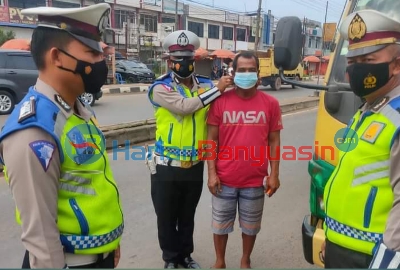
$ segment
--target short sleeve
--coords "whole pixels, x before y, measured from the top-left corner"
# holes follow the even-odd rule
[[[271,101],[271,119],[269,129],[270,132],[278,131],[283,129],[282,118],[280,106],[278,100],[274,98],[272,98]]]
[[[220,125],[221,120],[220,104],[219,100],[217,100],[210,104],[210,108],[208,114],[207,120],[207,124],[212,125]]]

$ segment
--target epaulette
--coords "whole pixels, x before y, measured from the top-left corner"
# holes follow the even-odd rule
[[[165,73],[167,74],[164,74],[155,79],[155,81],[162,81],[168,77],[169,75],[170,77],[170,73]]]
[[[199,75],[196,74],[196,77],[203,79],[211,80],[210,79],[210,77],[209,76]]]

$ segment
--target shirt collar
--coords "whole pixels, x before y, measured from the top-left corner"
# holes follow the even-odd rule
[[[48,98],[55,103],[60,110],[61,110],[67,119],[73,115],[74,113],[74,109],[70,107],[58,93],[55,89],[38,78],[34,88],[35,90],[36,91],[42,94]],[[89,121],[92,115],[92,114],[78,98],[76,102],[75,102],[79,115],[75,115],[77,116],[85,120],[85,121]]]
[[[192,92],[197,90],[197,89],[200,85],[200,83],[195,73],[194,72],[191,76],[193,83]],[[180,85],[181,83],[179,77],[177,76],[172,72],[171,71],[171,76],[172,80],[175,84],[176,85]]]

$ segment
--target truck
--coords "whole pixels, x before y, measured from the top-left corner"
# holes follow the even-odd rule
[[[266,51],[257,51],[257,55],[260,61],[260,68],[259,66],[261,81],[262,86],[269,86],[276,91],[280,90],[282,85],[287,85],[290,83],[283,82],[279,75],[279,69],[275,67],[274,62],[274,50],[275,49],[271,48]],[[301,81],[303,78],[304,69],[300,62],[297,67],[293,70],[284,70],[284,74],[286,78],[297,81]],[[297,86],[291,84],[293,89]]]

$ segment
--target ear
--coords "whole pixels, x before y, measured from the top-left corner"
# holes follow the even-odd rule
[[[395,62],[394,62],[395,64],[393,70],[393,75],[399,75],[400,73],[400,58],[396,58]]]
[[[61,67],[62,65],[62,60],[60,55],[61,55],[60,51],[57,48],[53,47],[53,49],[52,47],[48,53],[48,56],[51,64],[56,66]]]

